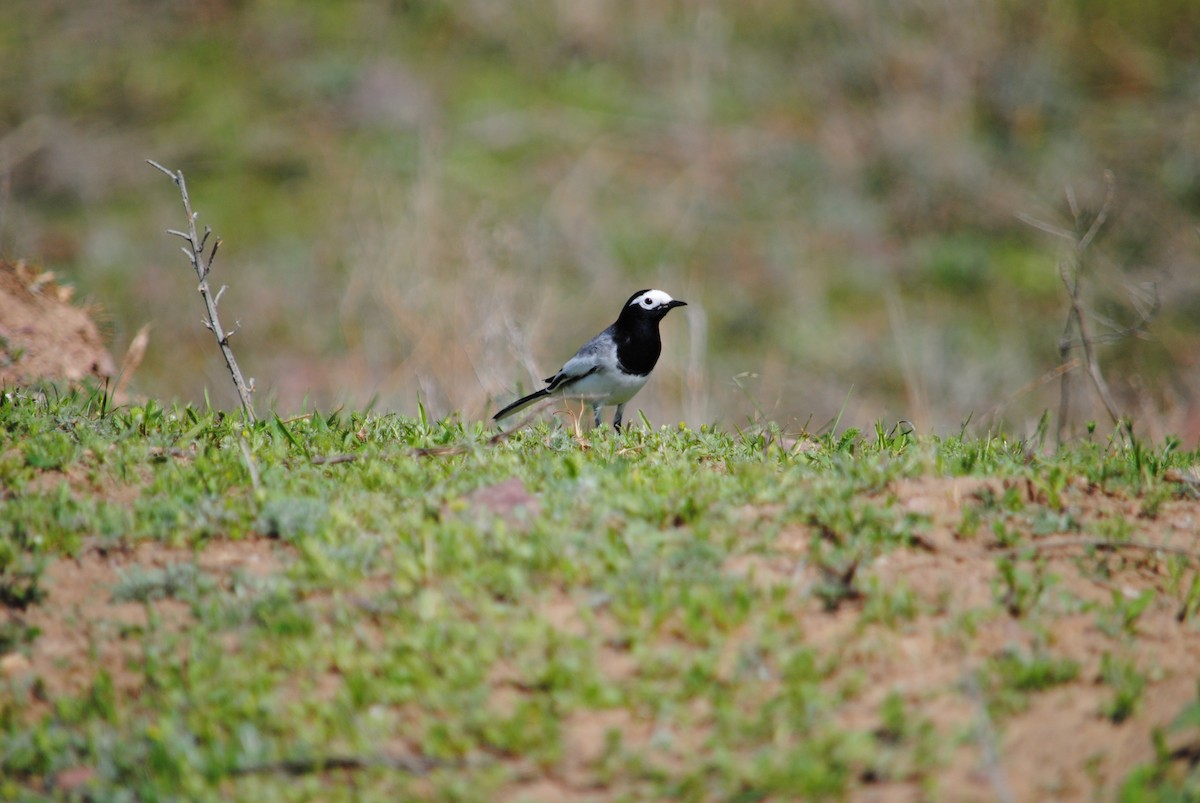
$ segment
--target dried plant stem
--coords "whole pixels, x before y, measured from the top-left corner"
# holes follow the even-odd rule
[[[206,258],[204,252],[211,230],[206,225],[203,236],[198,236],[196,226],[197,213],[193,212],[182,171],[173,171],[152,160],[146,160],[149,164],[169,176],[179,189],[188,223],[187,232],[172,229],[167,232],[182,239],[188,244],[181,249],[191,262],[199,281],[198,290],[205,304],[207,316],[202,322],[204,326],[213,332],[228,368],[246,416],[252,422],[257,421],[251,397],[254,389],[253,378],[249,383],[244,379],[230,345],[230,339],[237,331],[240,325],[236,322],[233,330],[226,331],[219,320],[218,309],[220,299],[226,288],[222,286],[214,296],[208,283],[207,278],[221,242],[219,238],[215,240]]]
[[[1114,425],[1122,422],[1122,416],[1101,372],[1095,349],[1097,339],[1092,335],[1088,321],[1088,311],[1081,296],[1083,278],[1087,265],[1086,257],[1088,249],[1106,222],[1112,209],[1115,192],[1115,180],[1112,172],[1105,170],[1104,177],[1107,189],[1105,200],[1096,216],[1085,229],[1083,223],[1083,215],[1072,188],[1067,188],[1066,195],[1073,222],[1073,229],[1069,230],[1024,214],[1017,215],[1020,220],[1050,235],[1064,239],[1071,243],[1071,253],[1059,262],[1059,273],[1069,299],[1069,308],[1059,344],[1060,365],[1067,365],[1070,351],[1080,345],[1084,353],[1083,364],[1094,387]],[[1058,415],[1057,439],[1060,445],[1069,434],[1070,392],[1070,372],[1065,370],[1061,375],[1061,385]],[[1142,314],[1139,322],[1117,337],[1121,337],[1141,330],[1157,311],[1157,297],[1150,311]],[[1078,332],[1078,342],[1072,338],[1072,328]]]
[[[1068,294],[1070,306],[1060,346],[1060,359],[1065,363],[1072,344],[1069,333],[1073,322],[1079,334],[1080,344],[1084,352],[1084,364],[1093,384],[1113,423],[1120,423],[1121,415],[1100,370],[1089,326],[1080,293],[1087,249],[1107,220],[1114,198],[1114,178],[1111,171],[1105,171],[1104,176],[1107,187],[1106,197],[1100,210],[1086,231],[1079,235],[1075,242],[1070,262],[1063,260],[1059,264],[1060,275]],[[1069,376],[1065,372],[1062,377],[1062,391],[1060,402],[1058,437],[1061,443],[1067,424],[1069,393]],[[1076,225],[1076,233],[1081,229],[1081,217],[1072,192],[1068,191],[1068,197]]]

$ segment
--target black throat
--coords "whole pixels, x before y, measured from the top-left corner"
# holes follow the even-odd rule
[[[622,314],[612,328],[612,332],[616,345],[616,357],[621,368],[625,373],[643,376],[649,374],[654,367],[661,353],[661,340],[659,330],[659,318],[646,315],[639,315],[631,310],[635,314]]]

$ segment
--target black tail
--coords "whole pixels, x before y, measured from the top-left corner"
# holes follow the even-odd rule
[[[497,421],[511,414],[540,399],[551,395],[551,389],[545,388],[521,398],[502,409],[494,415],[493,420]]]

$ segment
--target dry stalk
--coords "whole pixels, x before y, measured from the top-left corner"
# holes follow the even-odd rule
[[[1048,234],[1068,241],[1071,245],[1069,254],[1059,261],[1059,275],[1067,293],[1069,305],[1059,346],[1060,367],[1079,364],[1079,360],[1070,360],[1070,352],[1077,347],[1083,350],[1082,363],[1094,388],[1113,424],[1118,425],[1124,420],[1101,371],[1096,350],[1096,343],[1109,342],[1140,333],[1159,311],[1157,292],[1148,308],[1139,310],[1138,320],[1130,326],[1106,336],[1097,337],[1091,330],[1090,319],[1097,316],[1087,308],[1082,297],[1082,288],[1088,264],[1087,257],[1089,249],[1110,215],[1115,195],[1115,182],[1113,172],[1105,170],[1106,195],[1102,206],[1090,223],[1085,226],[1082,212],[1072,189],[1068,186],[1066,195],[1074,226],[1069,230],[1022,214],[1018,216],[1022,221]],[[1070,369],[1061,371],[1057,439],[1060,444],[1068,437],[1071,392]]]
[[[187,232],[168,228],[168,233],[184,240],[188,244],[181,248],[193,266],[199,281],[198,290],[205,304],[207,316],[201,323],[213,332],[228,368],[246,416],[252,422],[257,420],[253,407],[251,396],[254,390],[253,377],[248,383],[243,377],[230,345],[230,340],[240,327],[240,320],[231,331],[226,331],[220,323],[217,308],[227,286],[223,286],[213,295],[207,279],[221,241],[218,237],[205,258],[205,248],[212,230],[206,226],[202,237],[197,235],[196,222],[198,214],[193,212],[182,171],[173,171],[152,160],[146,160],[149,164],[169,176],[179,189],[188,222]]]
[[[140,328],[130,342],[120,368],[116,385],[111,395],[113,399],[120,399],[124,397],[124,393],[129,381],[143,360],[148,344],[151,324],[147,323]]]
[[[1079,340],[1084,352],[1084,362],[1089,376],[1114,425],[1120,423],[1121,415],[1100,370],[1088,324],[1088,319],[1080,296],[1083,274],[1086,267],[1086,252],[1107,219],[1113,202],[1115,190],[1113,172],[1105,171],[1104,177],[1107,187],[1105,200],[1100,210],[1086,231],[1081,232],[1081,214],[1072,191],[1068,190],[1068,199],[1074,220],[1076,237],[1070,260],[1062,260],[1059,264],[1060,277],[1068,294],[1070,308],[1059,345],[1060,363],[1065,363],[1074,344],[1071,337],[1072,322],[1079,334]],[[1067,427],[1070,381],[1068,372],[1062,374],[1057,438],[1061,444]]]

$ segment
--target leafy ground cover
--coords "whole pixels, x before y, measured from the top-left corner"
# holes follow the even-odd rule
[[[770,427],[730,432],[640,425],[620,434],[541,422],[499,440],[480,423],[337,410],[251,424],[201,407],[109,406],[98,392],[7,392],[0,404],[0,794],[5,799],[503,800],[682,799],[1196,799],[1200,745],[1196,457],[1169,442],[1151,447],[1114,436],[1048,453],[1033,442],[857,431],[795,440]]]

